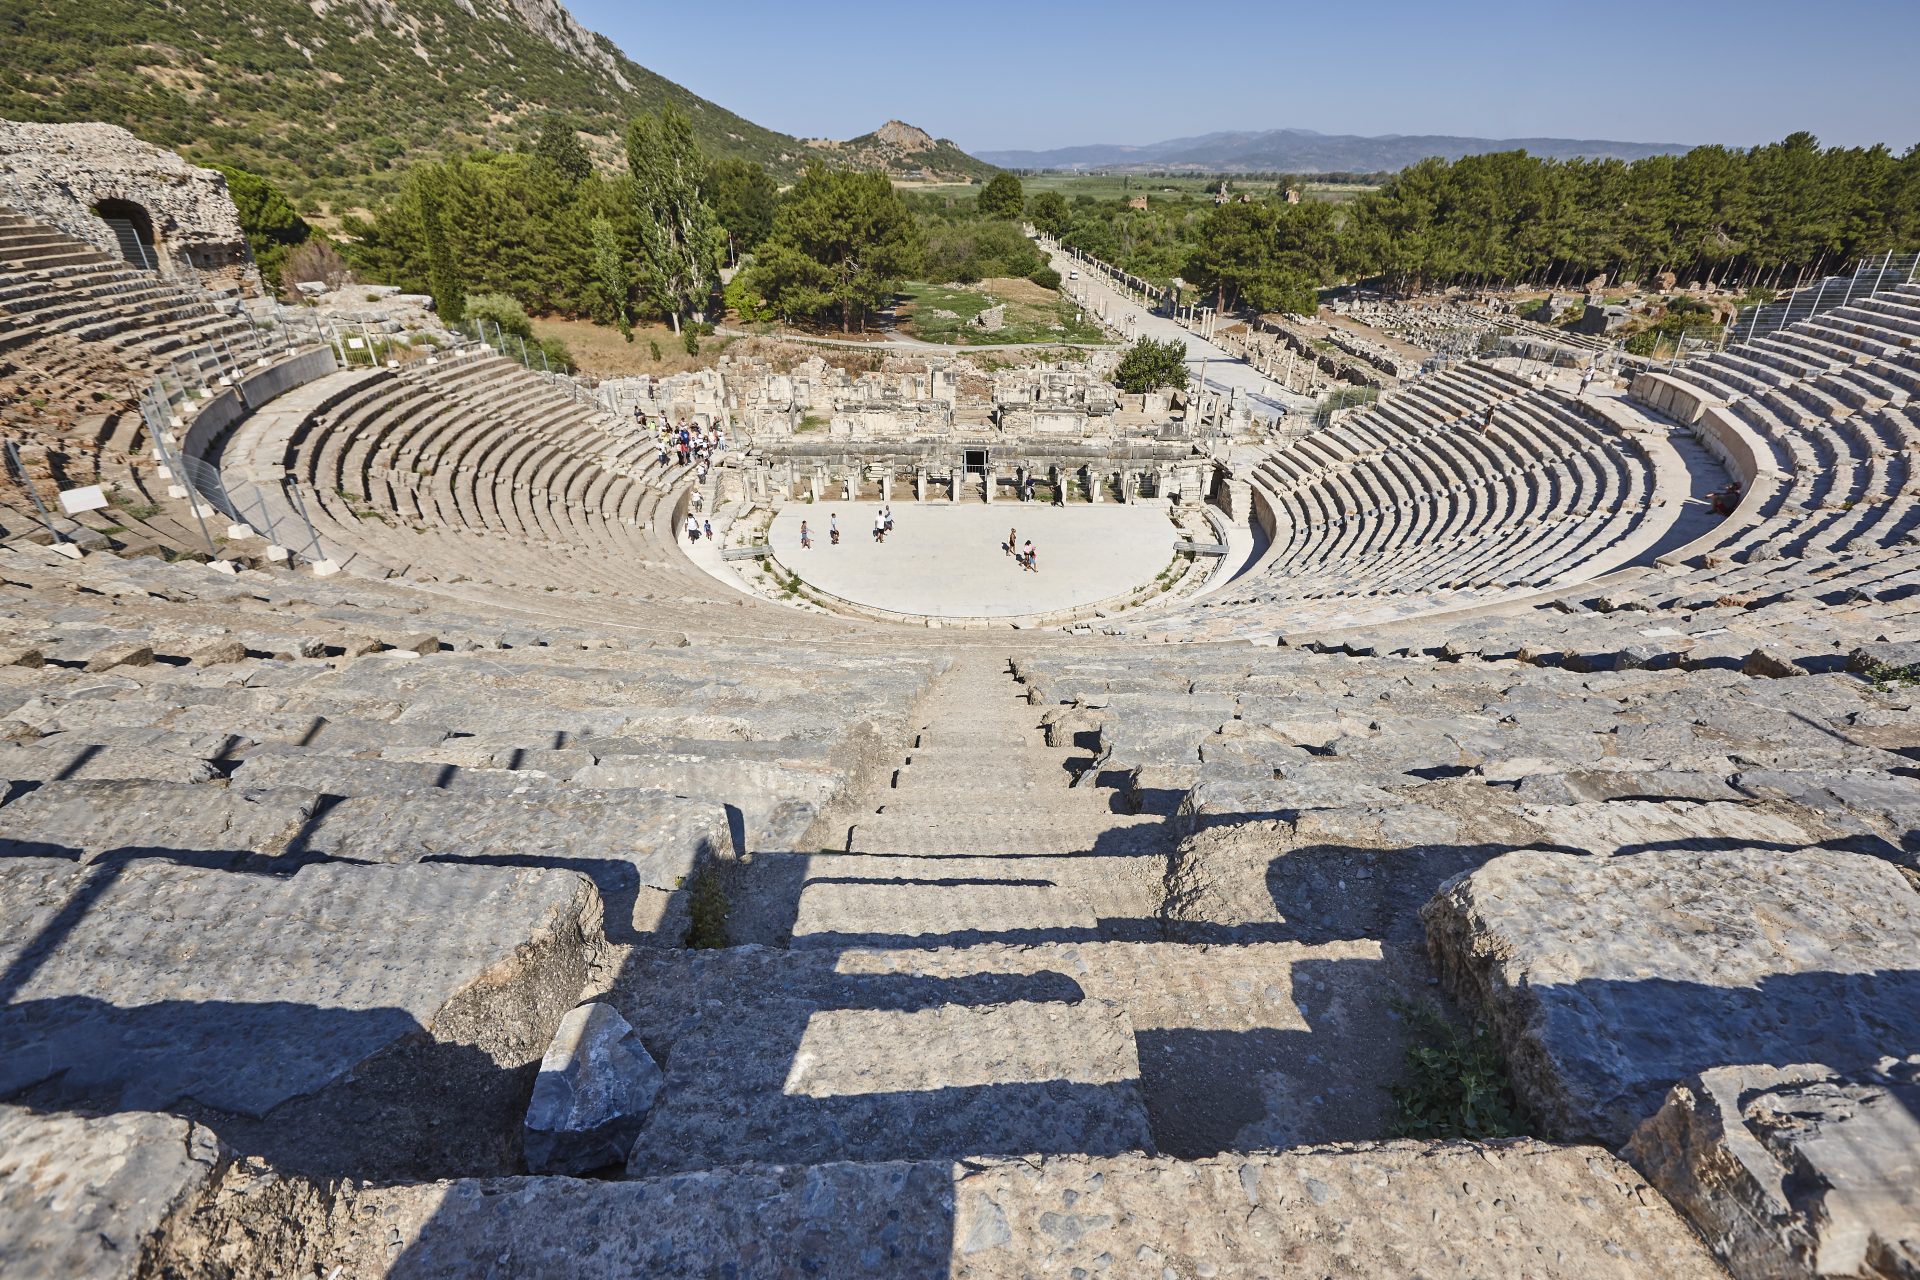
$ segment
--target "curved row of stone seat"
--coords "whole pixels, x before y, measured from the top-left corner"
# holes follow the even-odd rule
[[[1901,286],[1668,370],[1668,376],[1694,389],[1700,399],[1693,412],[1727,413],[1763,447],[1754,497],[1728,529],[1719,557],[1736,561],[1846,553],[1899,544],[1920,524],[1920,480],[1915,471],[1920,441],[1920,287]]]
[[[683,469],[661,467],[657,455],[613,434],[610,421],[549,381],[507,360],[481,357],[412,365],[363,377],[288,440],[284,463],[302,485],[315,519],[327,525],[321,540],[358,549],[372,565],[416,576],[457,577],[533,591],[576,590],[584,581],[602,593],[656,594],[674,587],[711,587],[674,547],[672,516]]]
[[[61,339],[110,344],[129,367],[148,373],[184,366],[213,379],[224,369],[257,354],[257,335],[249,320],[220,310],[195,291],[115,259],[62,232],[0,206],[0,307],[11,319],[5,345],[11,348]]]
[[[1412,385],[1369,410],[1268,457],[1256,473],[1277,501],[1282,520],[1263,577],[1281,598],[1312,599],[1353,594],[1420,594],[1446,588],[1544,584],[1627,534],[1652,498],[1651,466],[1645,455],[1550,394],[1533,391],[1491,366],[1467,365]],[[1483,422],[1488,405],[1496,407],[1491,427]]]

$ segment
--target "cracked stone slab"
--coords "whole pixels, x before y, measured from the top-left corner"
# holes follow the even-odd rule
[[[212,1182],[219,1160],[218,1144],[211,1130],[180,1117],[135,1111],[90,1118],[63,1113],[41,1114],[14,1106],[0,1106],[0,1266],[11,1280],[133,1280],[140,1266],[142,1248],[174,1213],[191,1202]]]
[[[1920,1059],[1885,1063],[1888,1072],[1847,1076],[1822,1066],[1732,1066],[1709,1070],[1675,1085],[1660,1111],[1640,1126],[1623,1152],[1698,1227],[1738,1277],[1856,1277],[1862,1280],[1920,1275]]]
[[[1523,1100],[1556,1134],[1622,1143],[1679,1079],[1724,1064],[1823,1061],[1845,1071],[1909,1050],[1920,995],[1920,896],[1894,865],[1869,856],[1816,849],[1657,849],[1603,858],[1527,849],[1506,854],[1448,882],[1422,910],[1432,959],[1455,994],[1487,1016],[1506,1046],[1514,1083]]]
[[[203,1119],[235,1148],[296,1167],[354,1171],[499,1171],[512,1166],[518,1123],[533,1069],[561,1016],[575,1003],[601,945],[600,901],[590,882],[567,870],[428,865],[383,867],[317,864],[289,876],[242,874],[145,860],[80,867],[63,859],[0,859],[0,964],[13,980],[9,1003],[0,1009],[0,1096],[42,1106],[183,1111]]]

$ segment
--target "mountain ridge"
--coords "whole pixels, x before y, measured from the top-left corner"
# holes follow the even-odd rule
[[[1452,161],[1466,155],[1518,149],[1551,159],[1610,158],[1633,160],[1653,155],[1685,153],[1689,144],[1542,137],[1495,139],[1456,135],[1387,134],[1374,136],[1324,133],[1305,129],[1284,128],[1255,131],[1221,131],[1145,144],[1091,144],[1040,150],[981,150],[971,153],[979,160],[1008,169],[1191,169],[1200,171],[1371,172],[1399,170],[1433,155]]]
[[[965,178],[995,171],[944,140],[912,160],[875,134],[849,143],[809,143],[757,124],[645,68],[605,36],[583,26],[560,0],[170,0],[164,5],[127,5],[121,0],[0,0],[0,30],[7,31],[8,57],[0,62],[0,118],[59,123],[95,120],[120,125],[197,163],[236,164],[279,182],[304,209],[335,214],[366,208],[393,192],[408,165],[477,149],[529,149],[547,118],[557,115],[572,122],[598,164],[610,170],[624,166],[621,138],[630,118],[670,103],[686,113],[704,150],[753,160],[784,179],[815,158],[890,171],[943,166],[941,173]]]

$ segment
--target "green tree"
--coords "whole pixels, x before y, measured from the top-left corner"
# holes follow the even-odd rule
[[[1062,194],[1057,191],[1042,191],[1031,197],[1027,204],[1027,218],[1037,228],[1048,235],[1057,238],[1065,233],[1071,224],[1072,216],[1070,207]]]
[[[543,122],[535,151],[538,160],[570,184],[582,182],[593,174],[592,162],[571,121],[557,115],[550,116]]]
[[[683,314],[700,321],[717,280],[716,264],[724,239],[705,196],[706,167],[687,117],[669,103],[656,114],[638,116],[628,128],[626,143],[648,287],[679,333]]]
[[[783,315],[815,317],[836,313],[845,332],[857,316],[864,331],[867,312],[890,296],[896,285],[919,267],[922,255],[921,232],[910,210],[884,174],[850,172],[813,164],[782,202],[771,233],[751,268],[749,289]]]
[[[214,167],[225,176],[229,192],[239,214],[241,226],[256,264],[270,289],[279,280],[291,249],[309,240],[311,229],[280,190],[265,178],[241,168],[220,165]]]
[[[591,251],[590,286],[595,321],[614,324],[628,342],[632,342],[631,309],[632,279],[619,236],[611,220],[601,215],[590,222]]]
[[[440,166],[427,166],[415,172],[413,190],[422,236],[428,283],[439,317],[449,325],[458,325],[465,316],[465,288],[454,252],[448,240],[445,216],[447,185],[445,172]]]
[[[1142,337],[1127,350],[1115,371],[1114,380],[1120,390],[1137,393],[1166,388],[1181,390],[1188,385],[1189,374],[1186,365],[1187,352],[1184,343],[1178,339],[1159,341]]]
[[[1024,193],[1020,180],[1010,173],[1002,172],[996,174],[987,184],[977,199],[978,211],[982,217],[1000,219],[1016,219],[1021,216],[1025,205]]]
[[[763,167],[746,160],[729,157],[714,162],[710,167],[708,187],[715,216],[735,254],[753,251],[771,231],[778,192],[776,183]]]

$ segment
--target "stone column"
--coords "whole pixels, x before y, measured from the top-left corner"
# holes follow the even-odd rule
[[[985,503],[991,504],[994,500],[995,476],[996,468],[990,464],[983,471]]]
[[[1166,465],[1162,465],[1156,471],[1155,494],[1157,498],[1168,498],[1173,490],[1172,475],[1172,468]]]
[[[924,468],[916,467],[915,472],[914,485],[916,502],[924,503],[926,499],[926,473]]]
[[[950,501],[956,503],[960,501],[964,489],[965,471],[964,466],[953,466],[950,473],[951,478]]]
[[[1103,476],[1090,464],[1086,469],[1088,490],[1091,502],[1098,503],[1102,501],[1101,491]]]

